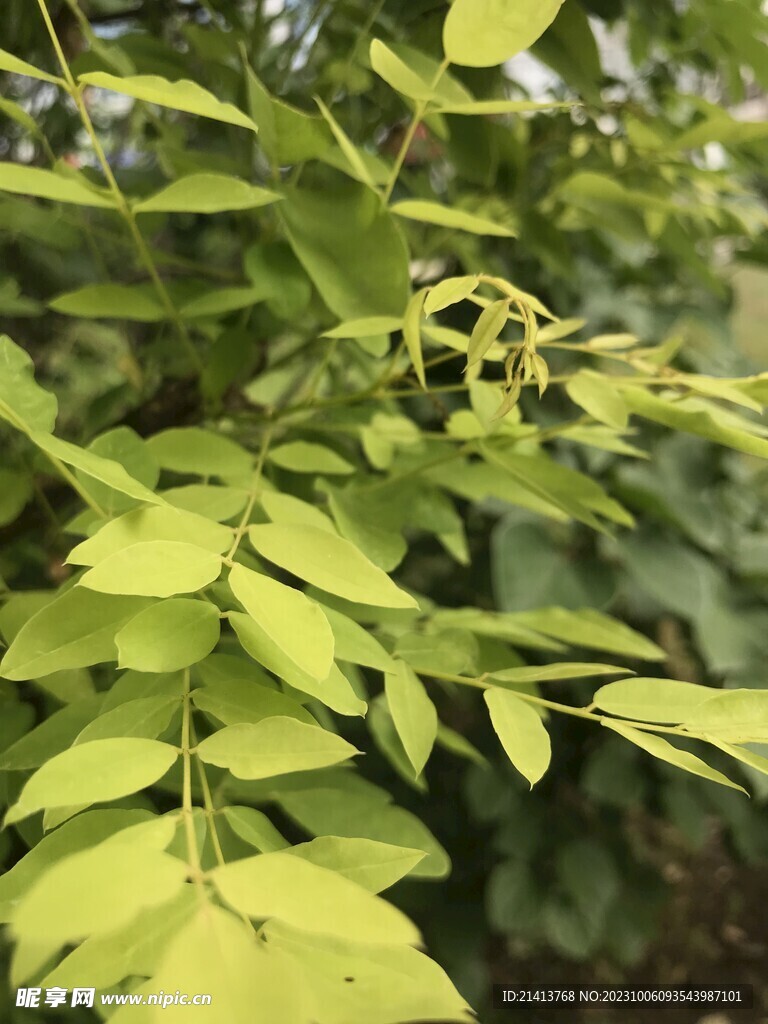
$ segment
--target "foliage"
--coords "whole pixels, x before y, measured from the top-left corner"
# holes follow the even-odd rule
[[[631,54],[644,80],[604,82],[587,12],[607,17],[597,4],[517,3],[523,21],[489,0],[372,6],[340,2],[276,17],[231,1],[183,12],[164,4],[93,3],[95,33],[74,0],[53,13],[39,0],[39,11],[19,10],[13,54],[2,52],[11,159],[0,164],[0,230],[16,271],[0,287],[9,333],[0,342],[0,415],[7,444],[0,509],[10,535],[3,554],[3,748],[9,871],[0,884],[0,903],[15,942],[10,982],[145,992],[205,988],[230,1021],[469,1020],[468,1006],[440,967],[417,949],[421,933],[398,905],[417,901],[405,881],[390,903],[378,894],[401,880],[444,880],[451,866],[427,792],[430,757],[470,764],[463,788],[475,819],[496,829],[487,899],[492,927],[580,958],[608,945],[630,963],[650,931],[636,865],[622,877],[619,834],[583,839],[583,822],[528,794],[571,742],[568,725],[600,726],[581,771],[584,791],[600,805],[628,807],[660,779],[671,818],[695,819],[703,799],[688,777],[738,791],[768,775],[768,699],[753,671],[765,654],[759,561],[766,529],[754,495],[768,434],[760,419],[768,385],[713,340],[708,351],[698,340],[725,305],[712,257],[725,242],[759,253],[766,212],[749,183],[766,151],[765,126],[736,121],[719,106],[679,94],[668,65],[699,74],[728,52],[732,98],[762,61],[746,39],[761,22],[757,2],[696,5],[681,32],[663,30],[674,6],[625,4]],[[530,45],[564,80],[561,95],[536,101],[496,66]],[[540,874],[547,815],[557,818],[553,887]],[[708,144],[725,146],[721,171],[701,159]],[[482,574],[490,531],[493,595]],[[683,45],[696,31],[708,41],[691,55]],[[269,45],[286,28],[295,46]],[[32,499],[52,518],[43,532]],[[392,774],[366,769],[380,755]]]

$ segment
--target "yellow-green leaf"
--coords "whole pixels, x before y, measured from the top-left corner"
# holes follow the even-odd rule
[[[78,582],[79,585],[103,593],[169,597],[176,594],[196,592],[218,578],[221,570],[221,557],[189,543],[169,541],[148,541],[130,545],[109,556],[85,573]]]
[[[457,208],[443,205],[432,201],[412,200],[401,200],[390,207],[392,213],[408,219],[469,232],[474,234],[507,237],[514,237],[514,232],[498,223]]]
[[[474,292],[478,286],[479,280],[477,276],[465,276],[461,277],[449,278],[430,288],[424,303],[424,313],[428,316],[452,305],[462,301]]]
[[[412,69],[382,41],[375,39],[371,42],[370,51],[370,61],[374,71],[396,91],[410,98],[418,100],[429,100],[433,94],[431,84],[424,80],[417,72]]]
[[[0,71],[27,76],[43,81],[58,85],[64,85],[63,80],[44,71],[16,57],[7,51],[0,49]]]
[[[358,603],[394,608],[409,608],[417,606],[415,600],[395,585],[385,573],[371,562],[349,541],[313,527],[273,523],[250,527],[249,534],[250,540],[259,554],[297,576],[325,591]]]
[[[512,3],[507,0],[454,0],[444,23],[443,40],[445,54],[451,63],[473,67],[488,67],[501,64],[521,51],[530,47],[544,32],[555,19],[563,0],[516,0]]]
[[[421,335],[421,324],[424,301],[427,293],[427,289],[421,289],[412,296],[406,308],[403,325],[403,337],[415,372],[421,386],[426,390],[426,384]]]
[[[482,360],[486,353],[497,340],[507,321],[509,310],[509,302],[505,300],[497,300],[484,309],[480,315],[471,334],[467,352],[467,367],[471,367]]]
[[[629,411],[621,395],[611,384],[609,378],[593,372],[581,370],[566,385],[566,390],[572,401],[597,420],[619,431],[625,430],[627,426]]]
[[[98,740],[73,747],[55,756],[35,772],[24,786],[17,801],[8,811],[5,821],[6,825],[23,819],[41,809],[107,801],[127,796],[151,785],[166,773],[176,759],[178,753],[174,747],[156,740],[136,738],[116,738]]]
[[[489,710],[492,724],[511,762],[529,782],[531,787],[542,778],[548,768],[551,757],[551,746],[549,736],[538,714],[528,703],[505,690],[491,687],[485,691],[484,697]]]
[[[29,432],[30,439],[40,448],[48,454],[113,488],[121,493],[142,501],[158,505],[166,505],[165,501],[151,490],[129,475],[122,465],[116,461],[98,455],[94,452],[85,450],[71,443],[39,430]]]
[[[148,541],[168,541],[185,542],[214,553],[219,554],[227,550],[233,539],[232,530],[199,515],[170,507],[154,506],[146,508],[135,509],[107,523],[92,536],[72,549],[67,559],[70,564],[91,566],[133,544]]]
[[[35,679],[62,670],[79,668],[117,659],[115,635],[122,626],[151,603],[147,598],[115,596],[107,597],[79,587],[74,587],[62,593],[28,619],[15,636],[0,665],[0,675],[13,680]]]
[[[323,445],[302,441],[291,441],[271,449],[269,455],[269,460],[282,468],[299,473],[315,473],[333,475],[346,475],[354,472],[354,466],[335,451]]]
[[[388,705],[396,730],[417,777],[421,774],[432,750],[436,738],[438,725],[436,710],[423,684],[412,668],[403,661],[398,660],[393,669],[385,674],[385,690]]]
[[[700,777],[746,793],[744,789],[694,755],[673,745],[659,736],[608,720],[603,720],[604,725],[657,758]]]
[[[598,689],[593,698],[594,703],[602,710],[634,720],[662,723],[677,723],[685,721],[695,709],[709,701],[717,693],[711,687],[670,679],[637,677],[610,683]]]
[[[735,689],[715,693],[706,687],[709,697],[694,708],[689,708],[686,716],[680,720],[686,729],[734,743],[753,742],[768,742],[768,691],[756,689]]]
[[[274,852],[244,859],[216,868],[212,873],[214,884],[225,901],[238,910],[256,919],[277,918],[309,932],[345,937],[355,941],[388,944],[416,944],[420,942],[419,931],[402,912],[343,876],[285,852]]]
[[[343,875],[371,893],[378,893],[388,888],[410,872],[426,855],[423,851],[404,848],[363,838],[350,838],[331,836],[324,836],[289,848],[286,852]]]
[[[121,77],[102,72],[92,72],[79,76],[79,83],[109,90],[160,106],[229,123],[257,131],[257,126],[248,116],[231,104],[219,100],[204,88],[188,80],[171,81],[156,75],[140,75]]]
[[[225,727],[200,742],[196,753],[203,761],[225,768],[239,779],[262,779],[291,772],[308,771],[340,763],[360,752],[340,737],[320,727],[306,724],[292,717],[278,716],[264,719],[257,723],[244,723]]]
[[[277,193],[262,187],[252,185],[234,176],[211,173],[199,173],[185,176],[176,180],[155,194],[134,204],[134,213],[180,212],[206,213],[210,214],[227,211],[252,209],[280,201],[282,197]]]
[[[54,429],[58,406],[56,398],[36,383],[34,376],[34,365],[29,355],[7,335],[1,335],[0,340],[0,417],[18,429],[33,430],[49,433]]]
[[[298,590],[236,563],[230,571],[229,583],[235,596],[269,637],[299,669],[320,681],[327,677],[333,664],[334,638],[329,624],[320,606]]]
[[[78,941],[90,935],[111,931],[125,925],[143,909],[172,899],[184,884],[188,868],[184,862],[161,851],[119,837],[121,842],[109,841],[71,855],[60,861],[42,875],[21,900],[12,917],[11,928],[15,936],[27,939],[39,939],[60,944]]]
[[[182,598],[175,598],[150,606],[132,619],[116,634],[115,640],[118,651],[118,664],[120,668],[130,668],[138,671],[159,673],[176,671],[201,661],[216,647],[220,632],[220,620],[218,608],[209,602]]]
[[[87,207],[114,208],[114,201],[108,193],[86,187],[80,179],[63,175],[46,169],[8,162],[0,162],[0,191],[4,191]]]

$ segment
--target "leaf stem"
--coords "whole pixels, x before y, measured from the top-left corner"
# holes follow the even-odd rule
[[[429,98],[417,102],[411,121],[405,134],[382,197],[383,206],[388,204],[417,131],[424,117],[430,102]],[[436,87],[451,62],[447,58],[443,59],[430,86],[432,90]]]
[[[174,304],[158,271],[151,253],[139,229],[134,212],[119,186],[102,146],[83,98],[82,87],[78,85],[73,76],[47,8],[46,0],[38,0],[39,7],[62,70],[67,90],[74,102],[112,195],[116,210],[124,220],[132,237],[139,257],[151,279],[162,304],[193,364],[200,373],[203,369],[203,363],[190,337],[179,311]],[[77,6],[76,0],[72,0],[69,6],[74,11]]]
[[[186,668],[184,676],[185,687],[183,696],[181,745],[183,765],[182,800],[182,811],[186,833],[188,862],[192,879],[203,890],[203,876],[193,818],[193,806],[191,784],[191,707],[190,684],[190,670]]]

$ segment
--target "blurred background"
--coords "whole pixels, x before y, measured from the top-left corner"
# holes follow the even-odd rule
[[[514,244],[409,226],[418,256],[412,274],[425,282],[483,261],[566,316],[585,319],[592,334],[630,332],[658,350],[657,360],[720,377],[766,370],[768,303],[768,62],[766,14],[759,0],[568,0],[554,24],[533,49],[500,69],[452,70],[477,95],[582,101],[575,108],[499,120],[454,117],[430,118],[408,153],[403,179],[414,195],[425,182],[446,201],[506,224],[520,236]],[[749,777],[752,800],[653,762],[637,749],[572,720],[553,721],[553,769],[532,795],[497,751],[488,725],[459,695],[440,714],[490,757],[490,769],[436,754],[427,772],[428,794],[409,788],[381,754],[366,757],[365,772],[425,819],[452,856],[455,871],[446,883],[404,886],[399,897],[424,930],[431,950],[486,1022],[518,1019],[489,1010],[490,984],[501,983],[753,984],[765,998],[768,982],[768,779]],[[402,569],[405,581],[445,602],[515,611],[552,604],[603,609],[650,635],[668,653],[659,675],[729,687],[768,687],[768,474],[755,459],[648,427],[636,439],[642,454],[558,442],[558,457],[601,480],[637,517],[638,529],[618,540],[550,521],[496,499],[464,508],[473,563],[463,570],[428,543],[417,547]],[[319,93],[372,160],[397,152],[409,110],[369,68],[367,36],[428,55],[439,55],[443,0],[92,0],[82,5],[92,29],[68,1],[49,4],[73,68],[191,78],[241,105],[240,46],[271,93],[300,106]],[[59,395],[61,430],[80,441],[121,423],[143,433],[200,419],[197,395],[164,337],[139,325],[67,318],[46,309],[51,296],[97,279],[138,280],[117,225],[61,207],[50,209],[0,193],[0,321],[33,354],[42,380]],[[280,242],[252,236],[244,219],[155,216],[151,231],[164,254],[163,271],[240,284],[267,266],[279,267],[285,297],[217,320],[205,385],[210,406],[228,410],[241,380],[251,380],[247,398],[257,403],[268,386],[291,387],[291,360],[276,369],[273,352],[289,352],[310,297],[305,277]],[[116,172],[138,194],[170,175],[196,170],[198,152],[227,172],[250,175],[253,156],[220,124],[190,118],[178,124],[122,97],[92,90],[87,100]],[[46,84],[5,74],[0,95],[0,158],[49,166],[56,159],[90,174],[93,161],[74,111]],[[11,463],[0,471],[0,572],[18,588],[56,581],[65,541],[39,536],[50,528],[17,479]],[[45,69],[57,70],[35,3],[4,0],[2,48]],[[568,1019],[642,1024],[666,1020],[663,1010],[570,1013]],[[669,1014],[679,1024],[713,1024],[766,1019],[759,1011],[708,1015],[694,1007]],[[558,684],[553,699],[580,701],[579,684]],[[559,410],[523,406],[524,414],[545,422]],[[526,1024],[552,1018],[526,1009]]]

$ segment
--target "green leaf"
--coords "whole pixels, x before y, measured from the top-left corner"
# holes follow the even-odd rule
[[[408,849],[361,838],[346,838],[327,836],[291,847],[286,852],[344,876],[371,893],[378,893],[388,888],[410,872],[426,856],[423,851]]]
[[[316,528],[275,523],[250,527],[249,533],[250,540],[257,552],[277,565],[323,590],[354,602],[392,608],[409,608],[417,606],[415,600],[395,585],[385,573],[374,565],[349,541]]]
[[[412,296],[407,305],[403,325],[403,338],[420,386],[426,390],[426,384],[421,335],[421,324],[424,301],[427,293],[427,289],[421,289]]]
[[[50,867],[73,853],[93,847],[110,836],[135,824],[150,820],[153,816],[147,810],[100,809],[86,812],[66,822],[54,831],[47,834],[12,867],[0,877],[0,920],[6,923],[19,900]]]
[[[562,662],[541,666],[524,666],[491,672],[494,681],[504,681],[516,683],[534,683],[544,681],[584,678],[605,675],[629,675],[633,674],[631,670],[626,668],[598,663],[573,663]]]
[[[260,129],[259,142],[274,167],[294,164],[321,157],[332,147],[332,136],[327,125],[320,117],[312,115],[270,95],[251,68],[246,66],[247,90],[250,110]]]
[[[184,884],[188,868],[184,862],[163,852],[130,842],[119,834],[94,848],[75,853],[54,865],[34,884],[15,910],[11,922],[13,933],[21,939],[43,940],[57,945],[78,941],[90,935],[108,932],[125,925],[143,909],[171,900]]]
[[[432,314],[464,300],[475,291],[479,283],[478,276],[465,276],[446,279],[429,289],[424,305],[424,312],[427,317]]]
[[[293,249],[329,309],[342,320],[381,315],[401,318],[410,290],[407,247],[390,214],[382,208],[380,198],[363,185],[346,182],[342,188],[324,188],[322,192],[293,189],[285,192],[286,200],[279,207]]]
[[[166,505],[165,501],[151,490],[129,475],[121,464],[113,460],[102,457],[93,452],[82,449],[75,445],[49,434],[36,430],[29,432],[30,440],[49,455],[120,492],[136,499],[158,505]]]
[[[129,621],[115,636],[118,653],[118,666],[145,672],[172,672],[199,662],[214,649],[219,639],[220,621],[218,608],[206,601],[178,598],[154,604]]]
[[[505,100],[490,100],[457,103],[451,102],[441,103],[439,107],[440,113],[468,116],[487,116],[535,112],[542,110],[571,108],[577,104],[571,102],[545,101]]]
[[[704,688],[709,696],[693,708],[689,707],[687,715],[680,720],[686,729],[733,743],[768,742],[768,691],[755,689],[737,689],[714,693],[708,688]]]
[[[149,438],[146,444],[161,467],[178,473],[225,478],[245,476],[252,470],[254,460],[250,453],[228,438],[210,431],[194,427],[179,427],[166,430]]]
[[[169,507],[156,506],[133,510],[107,523],[92,536],[72,549],[67,559],[69,564],[93,566],[108,557],[133,544],[150,541],[167,541],[184,542],[216,554],[224,553],[231,545],[233,540],[233,531],[198,515]]]
[[[454,0],[444,23],[443,43],[446,56],[451,63],[473,67],[489,67],[503,63],[535,42],[555,19],[563,0],[518,0],[513,5],[504,0]]]
[[[385,673],[385,689],[388,706],[400,739],[417,776],[421,774],[432,750],[436,738],[438,725],[435,707],[430,699],[422,682],[411,668],[404,661],[397,661],[394,671]]]
[[[389,795],[371,786],[372,795],[368,795],[368,783],[365,792],[357,793],[345,789],[313,788],[305,791],[276,793],[276,797],[286,813],[311,833],[325,836],[360,837],[427,852],[427,857],[413,869],[413,877],[444,878],[451,868],[447,854],[420,819],[405,809],[392,805]]]
[[[44,71],[18,58],[4,50],[0,48],[0,71],[8,72],[12,74],[18,74],[59,85],[64,85],[63,80]]]
[[[390,1024],[394,1021],[432,1021],[469,1023],[474,1019],[471,1011],[441,968],[430,958],[409,946],[379,945],[372,947],[325,936],[315,936],[305,931],[291,928],[279,920],[271,920],[264,927],[270,947],[288,955],[298,967],[304,990],[308,992],[312,1019],[336,1024],[365,1020],[366,1024]]]
[[[298,590],[239,565],[234,565],[230,571],[229,583],[235,596],[243,605],[250,616],[299,669],[319,681],[327,677],[333,664],[334,638],[329,624],[320,606]]]
[[[335,656],[338,660],[386,671],[392,671],[396,664],[394,660],[381,644],[372,636],[370,632],[348,617],[333,609],[324,607],[323,611],[331,627],[335,641]]]
[[[407,219],[465,231],[475,234],[505,237],[514,237],[514,232],[495,222],[454,207],[445,206],[436,202],[417,200],[402,200],[390,206],[391,212]]]
[[[157,193],[134,204],[134,213],[178,212],[213,213],[227,211],[252,209],[280,201],[282,197],[277,193],[267,189],[249,184],[241,179],[229,175],[209,173],[200,173],[185,176],[176,180]]]
[[[125,702],[101,714],[82,730],[74,741],[75,745],[91,742],[97,740],[125,737],[135,737],[147,739],[155,739],[167,729],[177,711],[181,709],[181,695],[170,696],[166,695],[143,697]]]
[[[419,932],[403,913],[339,874],[284,852],[275,852],[245,859],[216,868],[212,873],[213,882],[224,900],[238,910],[255,918],[277,918],[309,932],[345,937],[355,941],[388,944],[416,944],[420,942]]]
[[[224,678],[193,691],[192,700],[197,708],[213,716],[226,725],[249,723],[255,724],[273,716],[290,717],[313,726],[317,724],[312,715],[299,703],[280,691],[270,689],[249,679]]]
[[[77,586],[61,594],[35,614],[22,626],[0,664],[0,674],[6,678],[16,680],[35,679],[60,670],[79,668],[117,659],[115,635],[123,625],[151,603],[146,598],[128,597],[105,597]]]
[[[130,795],[154,783],[166,773],[176,759],[178,753],[174,747],[156,740],[133,738],[101,739],[74,747],[55,756],[38,769],[26,783],[17,801],[7,812],[5,825],[24,819],[40,809],[107,801]]]
[[[497,340],[507,322],[509,311],[509,301],[501,299],[492,303],[481,312],[470,337],[467,353],[467,368],[481,361],[491,347]]]
[[[581,646],[633,658],[655,661],[664,661],[667,656],[663,650],[646,637],[615,619],[593,609],[572,610],[556,607],[549,607],[530,612],[516,613],[510,617],[518,624],[541,632],[575,646]]]
[[[131,478],[153,491],[157,484],[160,474],[159,468],[149,452],[142,438],[130,427],[123,425],[108,430],[98,435],[87,447],[88,452],[99,457],[108,459],[121,465]],[[110,517],[134,508],[136,504],[135,500],[85,475],[79,470],[76,475],[96,504]],[[94,531],[94,524],[88,523],[87,532]]]
[[[721,773],[710,767],[698,757],[684,750],[680,749],[658,736],[605,719],[603,724],[653,756],[674,766],[698,776],[747,794],[745,789],[734,783]]]
[[[61,314],[89,319],[94,318],[123,319],[145,323],[160,322],[166,318],[167,314],[154,289],[145,285],[123,285],[110,283],[89,285],[60,295],[49,302],[50,308]]]
[[[125,926],[87,939],[66,956],[42,981],[43,988],[60,987],[66,989],[77,987],[81,978],[87,976],[98,990],[114,988],[126,977],[152,975],[158,968],[161,958],[200,905],[198,895],[193,886],[183,886],[173,898],[141,911]]]
[[[257,723],[244,723],[225,727],[204,740],[198,745],[197,754],[203,761],[227,769],[236,777],[242,779],[262,779],[291,772],[312,770],[340,763],[361,752],[340,737],[317,726],[308,725],[291,717],[279,716],[264,719]]]
[[[735,759],[748,766],[761,774],[768,774],[768,758],[762,755],[758,754],[747,748],[728,743],[721,740],[707,737],[709,742]]]
[[[269,460],[281,468],[300,473],[315,473],[333,475],[346,475],[355,472],[354,466],[333,450],[322,445],[303,441],[293,441],[272,448],[269,453]]]
[[[148,541],[133,544],[107,557],[85,573],[77,585],[108,594],[127,594],[168,597],[181,593],[190,593],[202,589],[217,579],[221,571],[221,557],[189,543],[169,541]]]
[[[266,943],[254,941],[254,931],[222,907],[199,902],[195,917],[183,925],[163,953],[162,960],[142,989],[145,998],[160,991],[170,994],[180,989],[188,993],[207,993],[218,1017],[229,1024],[286,1024],[304,1019],[305,995],[302,982],[295,967],[286,957],[269,955]],[[164,1020],[169,1024],[183,1024],[198,1015],[182,1003],[163,1006],[162,1001],[157,1009],[150,1007],[152,1024]],[[116,1024],[149,1024],[146,1018],[140,1022],[136,1006],[129,1005],[118,1009],[111,1019]]]
[[[402,317],[380,316],[372,316],[347,321],[330,330],[323,332],[322,338],[357,339],[375,337],[402,329],[403,323]]]
[[[269,299],[269,291],[261,285],[252,285],[218,288],[204,291],[182,305],[180,311],[183,317],[187,319],[195,319],[222,316],[227,313],[246,308]]]
[[[87,207],[114,208],[114,201],[108,193],[87,187],[81,178],[70,177],[45,169],[8,162],[0,162],[0,191],[47,199],[55,201]]]
[[[672,429],[692,434],[745,453],[768,459],[768,439],[760,437],[732,425],[735,417],[726,417],[723,410],[699,400],[672,401],[637,387],[622,387],[622,394],[631,412]]]
[[[222,812],[228,824],[240,839],[264,853],[274,852],[286,849],[289,845],[264,813],[253,808],[245,806],[229,806],[223,808]]]
[[[156,75],[142,75],[119,77],[102,72],[93,72],[79,76],[80,84],[106,89],[149,103],[248,128],[255,132],[259,129],[250,118],[231,104],[220,101],[209,92],[195,83],[184,79],[172,82]]]
[[[594,703],[604,711],[634,720],[663,723],[677,723],[686,721],[692,711],[711,699],[717,693],[712,688],[672,679],[646,678],[639,677],[610,683],[597,690],[593,698]]]
[[[330,111],[326,105],[318,96],[314,98],[323,117],[329,126],[342,152],[355,172],[355,177],[375,192],[376,188],[367,166],[362,157],[360,152]]]
[[[572,401],[597,420],[619,431],[626,431],[628,420],[628,409],[619,392],[612,387],[609,378],[589,371],[581,370],[566,385],[566,390]]]
[[[421,100],[429,100],[433,95],[433,90],[430,83],[424,80],[417,72],[412,69],[382,41],[375,39],[370,44],[370,61],[374,71],[395,90],[412,99]]]
[[[208,484],[192,484],[162,491],[162,496],[170,505],[220,523],[230,520],[243,511],[248,500],[248,492],[244,489]]]
[[[340,714],[354,716],[365,715],[366,703],[358,697],[349,682],[337,666],[333,665],[328,676],[324,680],[318,681],[301,670],[267,635],[264,631],[250,616],[230,611],[229,619],[243,647],[259,664],[263,665],[286,682],[294,689],[313,697]]]
[[[263,508],[270,520],[276,523],[292,525],[304,525],[323,530],[335,534],[336,530],[328,516],[315,506],[293,496],[276,492],[264,492],[259,499]]]
[[[12,425],[23,430],[37,430],[50,433],[54,428],[57,412],[57,399],[37,384],[34,378],[34,365],[29,355],[6,335],[1,335],[0,340],[0,416]]]
[[[486,442],[481,445],[482,454],[494,465],[506,470],[517,483],[537,497],[560,509],[573,518],[601,532],[605,532],[605,528],[597,517],[597,513],[613,522],[628,526],[634,525],[634,519],[626,509],[608,495],[596,481],[543,455],[525,455],[506,450],[499,451]]]
[[[439,673],[457,674],[472,670],[478,654],[477,642],[470,631],[458,629],[452,630],[440,630],[428,633],[410,632],[403,633],[399,636],[395,645],[395,654],[418,672],[428,675],[432,672]]]
[[[484,698],[489,709],[492,724],[511,762],[529,782],[531,787],[543,777],[549,765],[551,757],[551,746],[549,737],[537,712],[527,703],[509,692],[496,688],[489,688],[484,693]]]
[[[102,701],[101,695],[94,695],[74,702],[55,711],[11,745],[0,756],[0,770],[18,770],[38,767],[52,756],[69,747],[80,732],[98,714]]]

